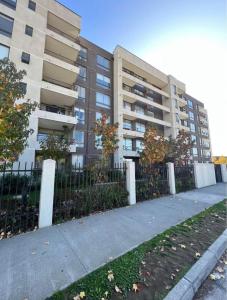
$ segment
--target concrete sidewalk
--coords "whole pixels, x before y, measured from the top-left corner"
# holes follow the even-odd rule
[[[59,225],[14,237],[14,238],[0,241],[0,299],[9,300],[21,300],[25,299],[34,300],[44,299],[58,290],[63,288],[113,259],[125,253],[172,226],[177,224],[227,197],[227,184],[217,184],[217,185],[172,196],[164,197],[150,201],[146,201],[130,207],[122,208],[91,216]]]

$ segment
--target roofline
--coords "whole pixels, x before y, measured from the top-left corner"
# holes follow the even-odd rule
[[[57,0],[55,0],[56,2],[62,6],[76,15],[81,18],[82,18],[81,15],[80,15],[68,7]]]

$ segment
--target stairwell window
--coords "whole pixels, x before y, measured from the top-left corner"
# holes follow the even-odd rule
[[[111,87],[111,83],[110,78],[101,74],[97,73],[96,80],[97,85],[101,86],[101,87],[109,89]]]
[[[78,99],[82,101],[85,101],[86,95],[86,89],[84,87],[78,86],[77,85],[78,95]]]
[[[75,134],[75,139],[76,147],[81,148],[85,147],[84,146],[84,132],[82,131],[76,131]]]
[[[87,77],[87,71],[86,67],[80,66],[79,67],[79,76],[81,80],[86,81]]]
[[[190,128],[191,132],[195,132],[195,124],[191,123],[190,124]]]
[[[77,118],[78,124],[85,124],[85,110],[81,108],[75,108],[75,117]]]
[[[79,52],[79,59],[84,60],[82,61],[87,61],[87,49],[83,47],[82,46]]]

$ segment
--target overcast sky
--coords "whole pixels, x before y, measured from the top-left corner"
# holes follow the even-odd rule
[[[227,155],[227,60],[226,56],[227,50],[226,44],[227,34],[227,9],[225,0],[100,0],[59,0],[64,4],[82,16],[82,28],[81,35],[102,47],[112,52],[117,44],[121,45],[167,74],[171,74],[186,84],[187,92],[204,103],[208,110],[211,134],[213,155]]]

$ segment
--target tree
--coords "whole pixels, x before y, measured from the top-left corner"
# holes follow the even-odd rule
[[[110,157],[118,148],[117,143],[118,143],[117,134],[118,124],[116,123],[112,125],[108,123],[108,118],[106,114],[102,113],[100,120],[96,121],[94,130],[93,130],[96,135],[101,138],[102,156],[102,161],[107,161]],[[97,140],[96,145],[96,146],[100,146],[99,142]]]
[[[30,116],[37,106],[37,104],[33,103],[29,100],[23,100],[25,95],[25,91],[23,87],[22,81],[27,72],[23,71],[17,71],[15,64],[10,61],[10,60],[6,58],[0,61],[0,162],[3,163],[4,162],[11,163],[18,159],[18,157],[23,151],[26,146],[29,135],[33,133],[33,129],[29,129],[29,120]]]
[[[165,159],[166,162],[173,162],[178,165],[183,165],[187,164],[190,158],[190,151],[195,143],[191,140],[191,134],[183,130],[180,130],[178,135],[177,136],[174,140],[171,136],[167,141],[167,153]]]
[[[69,141],[69,139],[64,135],[54,135],[54,133],[51,133],[44,139],[40,142],[40,149],[41,149],[39,153],[41,157],[45,160],[46,159],[52,159],[57,161],[61,159],[66,158],[69,153],[70,155],[70,145],[73,143]]]
[[[164,160],[167,150],[167,145],[166,141],[164,137],[157,134],[157,130],[155,128],[149,127],[146,131],[144,135],[144,139],[143,144],[144,144],[144,148],[141,154],[141,160],[140,160],[142,164],[153,164],[162,162]]]

